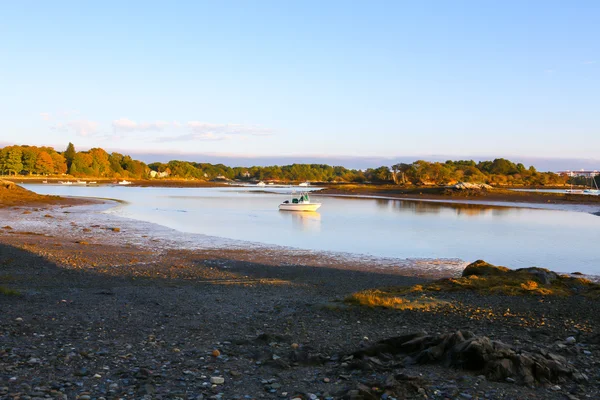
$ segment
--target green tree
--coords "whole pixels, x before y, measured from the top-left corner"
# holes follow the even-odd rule
[[[20,173],[23,169],[22,156],[22,151],[20,147],[15,146],[8,151],[6,159],[4,166],[7,171],[12,172],[16,175]]]
[[[73,162],[76,155],[76,153],[74,145],[73,145],[70,141],[63,155],[66,161],[68,171],[69,170],[70,171]]]
[[[29,174],[35,172],[36,167],[36,163],[39,151],[38,147],[22,146],[22,154],[23,170]]]

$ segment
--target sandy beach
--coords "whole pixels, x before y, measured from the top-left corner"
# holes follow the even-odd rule
[[[298,398],[302,399],[379,398],[583,399],[600,397],[600,366],[599,303],[582,296],[556,297],[525,297],[457,292],[439,293],[448,306],[425,310],[395,310],[347,305],[343,300],[357,290],[424,283],[442,277],[459,276],[466,263],[449,260],[392,260],[349,257],[341,254],[312,252],[206,237],[201,247],[187,248],[184,234],[172,233],[170,240],[156,239],[143,223],[99,213],[108,204],[75,204],[70,200],[65,203],[8,206],[0,210],[0,286],[17,293],[0,296],[0,398],[60,398],[64,399],[171,398],[191,399]],[[519,351],[543,351],[559,355],[586,377],[557,378],[556,382],[523,385],[514,380],[489,380],[483,372],[450,367],[439,364],[410,364],[401,356],[355,364],[348,355],[388,338],[421,331],[433,334],[452,333],[460,330],[503,342]]]

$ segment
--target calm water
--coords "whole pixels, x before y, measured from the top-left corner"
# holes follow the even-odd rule
[[[156,223],[179,231],[317,250],[338,251],[387,257],[410,258],[458,258],[468,261],[481,259],[515,268],[537,265],[565,272],[578,271],[600,275],[600,217],[585,213],[578,212],[470,205],[448,205],[432,203],[396,200],[338,198],[312,196],[324,204],[318,212],[310,213],[279,212],[276,206],[283,200],[289,198],[289,188],[266,188],[277,193],[266,193],[264,188],[176,188],[98,187],[73,187],[49,185],[23,185],[37,193],[121,199],[129,203],[107,211],[119,216]]]

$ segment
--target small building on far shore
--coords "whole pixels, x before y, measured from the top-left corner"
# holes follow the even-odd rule
[[[563,175],[571,177],[583,177],[592,178],[597,176],[600,175],[600,171],[596,170],[582,170],[584,169],[577,171],[565,170],[567,171],[560,171],[556,172],[560,175]]]

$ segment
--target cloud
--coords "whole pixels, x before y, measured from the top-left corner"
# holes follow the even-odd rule
[[[59,123],[51,127],[51,129],[62,131],[71,131],[81,136],[89,136],[98,133],[99,126],[98,122],[87,120],[75,120],[64,123]]]
[[[586,65],[591,65],[596,64],[596,61],[590,60],[592,61],[586,61],[582,63]]]
[[[151,131],[161,131],[172,125],[168,122],[163,121],[149,122],[144,122],[138,123],[134,121],[127,118],[120,118],[112,122],[112,127],[115,132],[133,132],[140,131],[138,132]]]
[[[220,124],[208,123],[197,121],[190,121],[186,124],[194,134],[206,134],[208,133],[216,135],[239,135],[262,136],[272,135],[273,131],[258,126],[238,124]]]
[[[43,112],[39,114],[44,121],[49,121],[51,119],[52,115],[51,113],[47,112]]]
[[[273,131],[265,128],[253,125],[235,124],[223,124],[209,123],[198,121],[190,121],[185,124],[190,133],[176,135],[159,137],[154,140],[157,142],[192,141],[217,141],[233,139],[246,139],[252,136],[268,136],[273,134]],[[185,127],[181,124],[175,122],[171,124],[174,128]]]

